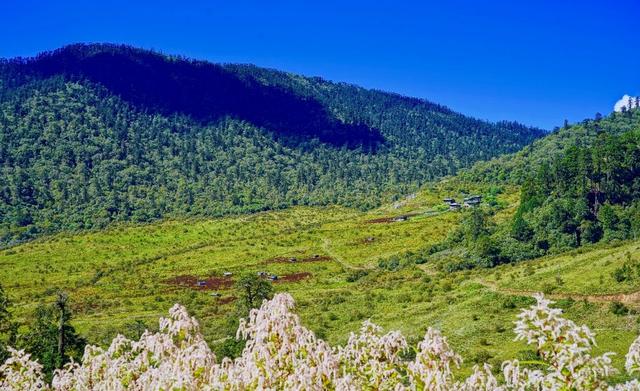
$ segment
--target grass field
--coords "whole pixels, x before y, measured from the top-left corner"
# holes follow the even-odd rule
[[[236,326],[231,323],[235,296],[233,281],[242,273],[266,272],[280,276],[274,284],[276,291],[288,291],[295,297],[303,322],[330,343],[341,343],[368,318],[388,329],[399,329],[415,343],[429,326],[441,329],[465,359],[465,369],[477,362],[494,362],[529,354],[525,344],[513,341],[513,321],[520,308],[532,302],[528,295],[535,290],[553,294],[572,320],[589,325],[598,333],[599,350],[619,352],[614,362],[621,367],[624,353],[639,331],[634,296],[615,296],[640,291],[640,277],[617,283],[611,273],[625,263],[640,264],[640,242],[600,246],[514,265],[445,274],[432,264],[407,265],[394,272],[378,268],[379,259],[416,250],[441,240],[457,225],[462,213],[443,210],[440,198],[474,192],[486,194],[489,188],[444,181],[408,198],[367,213],[336,207],[318,208],[300,207],[279,211],[206,220],[169,221],[143,226],[118,226],[99,232],[57,235],[0,251],[0,281],[15,304],[14,312],[18,318],[25,318],[39,302],[52,301],[55,288],[68,290],[73,304],[75,327],[93,343],[104,343],[136,319],[152,326],[176,301],[183,304],[201,321],[207,339],[214,345]],[[497,221],[508,219],[517,205],[518,189],[505,189],[497,197],[503,208],[494,216]],[[628,315],[614,315],[608,307],[616,300],[625,301],[631,310]],[[397,216],[407,216],[405,221],[392,221]],[[195,286],[198,280],[205,281],[206,287]]]

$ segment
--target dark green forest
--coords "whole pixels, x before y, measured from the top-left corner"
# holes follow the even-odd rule
[[[294,205],[340,204],[365,210],[414,191],[427,181],[449,175],[480,160],[519,150],[545,132],[510,122],[491,123],[470,118],[428,101],[246,65],[219,65],[124,46],[102,45],[74,45],[26,59],[20,58],[0,61],[0,245],[7,245],[55,231],[100,228],[114,221],[146,222],[169,217],[210,216],[281,208]]]
[[[430,253],[457,246],[466,249],[464,261],[449,266],[451,270],[481,266],[488,267],[562,252],[593,243],[637,239],[640,235],[640,108],[599,117],[557,131],[522,151],[487,163],[480,163],[462,175],[487,183],[521,183],[520,204],[512,220],[500,225],[493,224],[491,215],[497,210],[490,207],[474,209],[464,217],[460,228],[443,243],[428,249]]]
[[[606,116],[596,113],[593,118],[584,120],[578,123],[564,126],[555,129],[545,137],[536,140],[515,153],[499,156],[488,161],[478,162],[468,169],[461,170],[460,175],[464,180],[507,184],[508,183],[521,185],[530,177],[532,169],[536,170],[543,164],[550,164],[552,160],[556,159],[564,155],[568,149],[576,147],[587,147],[593,145],[602,134],[617,135],[638,129],[640,122],[640,113],[636,109],[619,113],[614,113]]]
[[[518,240],[533,242],[539,249],[559,251],[579,246],[584,243],[594,243],[604,239],[636,239],[640,232],[640,125],[634,130],[617,135],[601,132],[590,146],[573,146],[567,149],[563,156],[555,159],[550,163],[543,163],[535,173],[524,182],[521,198],[521,203],[514,220],[513,233]],[[638,113],[632,115],[640,117]]]

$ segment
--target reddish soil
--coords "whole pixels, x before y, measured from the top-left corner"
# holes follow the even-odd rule
[[[234,280],[230,277],[211,277],[204,279],[200,279],[192,275],[181,275],[165,280],[166,283],[173,285],[192,288],[192,289],[203,290],[214,290],[227,289],[233,286]],[[201,281],[201,285],[197,283]]]
[[[331,257],[320,255],[314,255],[309,257],[304,258],[290,257],[275,257],[264,261],[264,264],[279,263],[299,263],[320,262],[331,261],[332,259]]]
[[[278,275],[278,279],[274,281],[275,283],[286,282],[297,282],[312,276],[312,273],[306,272],[297,272],[299,273],[295,273],[279,276]]]
[[[370,224],[391,223],[408,220],[409,218],[418,215],[414,213],[411,214],[408,214],[390,217],[386,217],[373,219],[371,220],[365,221],[365,223]]]
[[[228,296],[226,297],[218,298],[218,304],[225,305],[233,302],[238,299],[234,296]]]

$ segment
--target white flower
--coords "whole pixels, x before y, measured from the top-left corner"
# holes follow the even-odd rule
[[[298,316],[293,313],[294,301],[288,294],[278,294],[270,301],[265,301],[260,308],[251,311],[248,319],[241,321],[237,336],[247,339],[246,347],[238,358],[217,363],[214,355],[200,334],[198,322],[188,314],[184,307],[177,305],[170,310],[168,318],[161,319],[159,333],[145,332],[137,342],[118,335],[107,349],[88,345],[81,362],[68,364],[62,369],[56,371],[51,385],[44,384],[42,368],[24,352],[9,348],[11,356],[0,368],[0,390],[55,390],[59,391],[110,390],[349,390],[434,390],[489,391],[570,390],[640,390],[640,383],[636,380],[612,386],[605,381],[614,371],[608,353],[597,357],[591,356],[596,337],[586,326],[579,326],[562,317],[562,311],[550,307],[552,302],[536,294],[536,304],[521,312],[515,327],[518,340],[524,340],[536,348],[539,359],[533,362],[538,369],[527,368],[526,363],[513,360],[502,363],[503,383],[498,382],[489,365],[475,366],[471,375],[465,379],[455,380],[453,371],[462,361],[438,330],[429,328],[417,347],[415,360],[405,361],[400,354],[408,349],[406,341],[399,332],[382,333],[382,329],[369,321],[364,321],[359,334],[352,334],[344,347],[332,348],[300,324]],[[640,337],[632,345],[626,357],[626,370],[630,373],[640,370]]]

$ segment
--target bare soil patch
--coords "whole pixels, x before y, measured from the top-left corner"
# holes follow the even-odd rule
[[[275,257],[264,261],[264,264],[281,263],[289,263],[293,264],[298,263],[323,262],[330,261],[333,259],[331,257],[324,255],[320,255],[316,254],[308,257],[303,258],[293,257]]]
[[[392,223],[406,221],[410,219],[412,217],[417,215],[416,213],[412,213],[410,214],[406,214],[397,216],[387,217],[378,218],[366,221],[364,222],[367,224],[371,224]]]
[[[308,272],[296,272],[298,273],[293,273],[280,276],[278,276],[278,279],[274,281],[275,283],[288,282],[297,282],[310,277],[312,276],[312,273]]]
[[[233,296],[228,296],[226,297],[222,297],[217,299],[218,304],[222,305],[229,304],[237,300],[237,297]]]
[[[176,286],[186,287],[198,290],[216,290],[227,289],[233,286],[234,282],[231,277],[215,277],[201,278],[191,275],[181,275],[165,280],[165,283]]]

